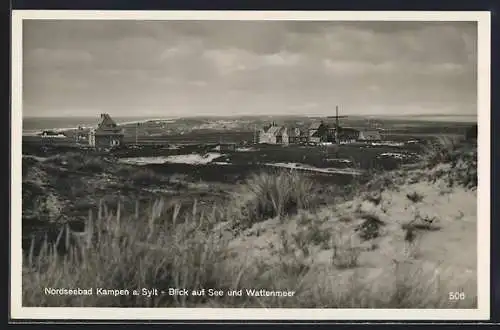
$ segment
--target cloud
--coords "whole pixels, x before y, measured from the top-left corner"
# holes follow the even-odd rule
[[[301,55],[283,51],[272,54],[258,54],[244,50],[235,48],[230,48],[228,49],[209,49],[203,53],[203,58],[211,62],[218,71],[220,75],[225,76],[238,73],[239,72],[250,72],[262,69],[272,69],[275,67],[293,67],[298,65],[301,59]]]
[[[51,69],[81,65],[82,66],[87,66],[92,62],[93,58],[91,54],[87,51],[68,49],[58,49],[36,48],[27,52],[24,58],[24,65],[28,67],[42,68]]]
[[[242,71],[249,70],[255,68],[258,64],[256,56],[251,53],[238,49],[231,49],[227,50],[208,50],[202,55],[207,59],[212,62],[219,72],[220,75],[225,75],[233,73],[238,71]]]
[[[279,53],[275,53],[270,55],[265,55],[262,57],[264,62],[269,65],[272,66],[291,66],[298,65],[299,61],[301,60],[301,56],[300,54],[292,53],[285,51],[280,51]]]
[[[418,104],[433,104],[431,109],[463,109],[460,104],[475,104],[476,96],[477,29],[474,24],[463,22],[317,22],[270,21],[264,22],[210,21],[29,21],[24,25],[24,67],[24,96],[26,104],[51,105],[53,109],[69,107],[88,109],[107,107],[121,109],[125,115],[137,113],[137,108],[159,109],[174,108],[192,112],[220,111],[239,112],[331,111],[332,105],[342,103],[346,109],[384,109],[391,112],[398,107],[412,111],[419,108]]]

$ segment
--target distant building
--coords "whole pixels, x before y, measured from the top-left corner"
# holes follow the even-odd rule
[[[331,143],[353,143],[357,141],[378,141],[382,140],[380,132],[376,130],[365,130],[361,131],[354,128],[338,126],[337,123],[330,123],[323,121],[313,123],[308,127],[301,129],[297,127],[289,127],[279,126],[274,122],[263,128],[259,131],[259,143],[266,144],[303,144],[310,143],[314,144]]]
[[[264,144],[289,144],[289,137],[287,128],[283,126],[278,126],[274,121],[272,124],[263,128],[259,132],[259,143]]]
[[[378,141],[382,140],[382,138],[380,132],[373,130],[366,130],[368,131],[363,131],[359,132],[359,136],[358,140],[363,141]]]
[[[361,132],[359,130],[352,128],[345,127],[341,127],[338,131],[338,143],[352,143],[358,140],[360,137]]]
[[[308,142],[316,143],[325,142],[332,142],[332,132],[331,128],[327,124],[322,121],[323,122],[315,123],[311,124],[308,129]]]
[[[89,145],[98,149],[103,148],[108,148],[117,147],[122,145],[124,136],[123,131],[108,114],[101,114],[100,119],[96,127],[91,129],[89,133]]]

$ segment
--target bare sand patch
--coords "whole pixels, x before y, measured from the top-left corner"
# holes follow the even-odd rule
[[[218,158],[222,156],[222,154],[216,153],[209,153],[205,154],[196,154],[174,155],[170,156],[150,157],[144,157],[122,158],[119,162],[126,164],[141,165],[158,164],[171,163],[184,164],[199,165],[211,163],[213,160]]]

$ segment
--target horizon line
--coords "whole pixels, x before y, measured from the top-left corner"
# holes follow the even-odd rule
[[[47,115],[43,116],[39,115],[23,115],[23,119],[26,118],[89,118],[99,117],[100,113],[105,113],[115,117],[126,118],[140,118],[151,117],[152,119],[159,118],[179,118],[224,117],[302,117],[308,118],[318,117],[328,117],[333,115],[327,113],[323,114],[306,115],[292,114],[293,115],[285,114],[263,114],[259,115],[253,114],[234,114],[236,115],[229,114],[225,115],[209,114],[167,116],[169,115],[118,115],[111,112],[99,112],[95,115]],[[413,113],[411,114],[346,114],[342,116],[361,117],[477,117],[479,114],[421,114]]]

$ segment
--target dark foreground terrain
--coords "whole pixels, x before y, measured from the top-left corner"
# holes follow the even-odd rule
[[[411,163],[419,159],[424,146],[415,144],[393,146],[347,145],[336,148],[331,147],[279,146],[265,145],[239,148],[229,151],[213,151],[218,145],[187,145],[175,147],[155,146],[128,147],[106,152],[100,152],[68,146],[35,144],[28,140],[23,147],[23,218],[25,245],[31,238],[31,232],[44,233],[47,226],[57,226],[67,222],[75,229],[81,227],[90,210],[96,211],[99,204],[103,201],[114,208],[121,201],[126,212],[133,211],[137,208],[142,209],[158,198],[167,198],[172,205],[179,203],[184,209],[196,201],[206,206],[222,202],[241,184],[253,174],[279,172],[281,168],[267,166],[271,164],[284,164],[299,163],[298,171],[307,167],[314,170],[301,172],[315,183],[315,189],[319,192],[328,190],[349,191],[353,184],[359,184],[369,179],[373,171],[392,170],[402,163]],[[343,173],[335,173],[336,169],[355,169],[361,174],[356,176]],[[190,161],[190,156],[198,157],[202,162]],[[402,157],[379,157],[393,153]],[[207,161],[203,158],[208,155],[213,157]],[[326,194],[317,194],[325,199]]]

